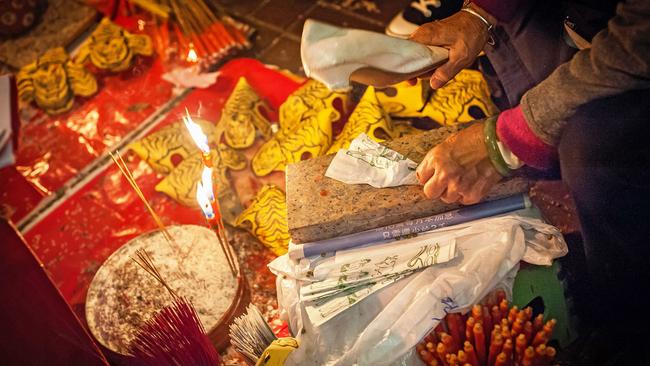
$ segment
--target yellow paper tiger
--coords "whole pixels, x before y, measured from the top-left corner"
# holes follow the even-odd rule
[[[397,136],[397,132],[394,128],[390,118],[380,104],[376,96],[374,87],[370,86],[364,93],[360,101],[352,113],[341,132],[336,138],[329,149],[328,154],[335,153],[341,149],[349,147],[352,140],[362,133],[366,133],[371,138],[380,142],[386,140],[377,136],[376,131],[381,130],[384,137],[392,139]]]
[[[20,99],[24,102],[34,101],[36,105],[44,110],[49,114],[59,114],[72,109],[75,95],[87,97],[97,92],[97,83],[93,75],[81,65],[76,64],[69,60],[68,55],[62,47],[49,50],[34,62],[25,66],[18,72],[16,80]]]
[[[113,23],[107,18],[103,18],[99,25],[92,33],[86,42],[82,45],[76,58],[76,62],[83,63],[89,58],[96,67],[114,72],[119,72],[125,70],[130,67],[134,56],[139,55],[150,56],[153,51],[151,39],[145,35],[136,35],[130,33]]]
[[[240,77],[233,91],[224,105],[219,123],[220,127],[224,129],[224,135],[226,143],[230,146],[237,149],[242,149],[250,147],[254,143],[256,127],[267,141],[272,135],[270,123],[260,112],[259,108],[265,104],[255,92],[244,77]]]
[[[278,256],[286,253],[290,237],[288,231],[285,193],[280,189],[273,185],[265,185],[257,194],[251,205],[243,211],[236,221],[237,226],[244,227],[261,241],[266,246]],[[249,222],[249,226],[245,227],[245,222]]]
[[[428,117],[443,125],[468,122],[477,119],[469,113],[471,108],[478,108],[484,116],[490,116],[499,112],[491,101],[487,85],[481,73],[473,70],[462,70],[459,74],[442,88],[432,92],[430,98],[426,100],[430,91],[427,80],[419,80],[416,85],[411,85],[406,81],[393,86],[377,90],[377,97],[384,108],[391,116],[396,117],[409,118]]]
[[[186,158],[166,177],[155,186],[155,190],[166,194],[181,204],[191,207],[197,207],[196,196],[196,184],[201,179],[201,175],[204,166],[201,154],[202,153],[198,152]],[[220,144],[218,150],[213,150],[211,153],[214,168],[213,173],[213,179],[218,191],[222,191],[230,186],[227,176],[227,169],[238,170],[243,170],[246,166],[246,160],[243,154],[236,152],[224,144]]]
[[[176,122],[157,131],[131,144],[129,148],[135,152],[153,168],[157,173],[169,174],[175,168],[176,164],[198,151],[197,148],[185,126],[182,122]],[[200,125],[202,130],[212,142],[216,140],[216,129],[214,124],[201,118],[193,117],[193,120]],[[175,156],[178,158],[178,162],[173,161]]]
[[[280,129],[276,135],[259,149],[251,161],[253,172],[258,176],[265,176],[274,171],[284,171],[287,164],[292,163],[308,158],[324,155],[327,151],[332,141],[332,134],[331,123],[339,119],[340,114],[335,107],[336,102],[344,108],[347,102],[347,95],[343,93],[331,92],[325,85],[313,80],[309,80],[300,88],[289,96],[279,109],[279,115]]]

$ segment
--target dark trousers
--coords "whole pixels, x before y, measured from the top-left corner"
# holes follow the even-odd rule
[[[632,360],[646,365],[650,351],[648,324],[650,318],[650,90],[637,90],[590,102],[583,106],[570,120],[561,138],[559,153],[562,179],[569,187],[577,206],[582,230],[585,262],[584,281],[579,281],[579,286],[571,289],[576,301],[578,315],[582,321],[581,348],[575,351],[574,360],[577,364],[616,365]],[[520,12],[518,18],[506,25],[498,25],[494,30],[496,44],[485,50],[490,63],[482,66],[500,108],[516,106],[524,93],[545,78],[560,64],[570,59],[577,50],[570,48],[564,40],[561,11],[550,2],[530,2],[529,7]]]

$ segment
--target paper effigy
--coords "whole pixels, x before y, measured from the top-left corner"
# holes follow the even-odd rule
[[[144,160],[158,173],[168,174],[183,160],[196,153],[196,146],[183,123],[184,122],[176,122],[157,131],[131,144],[129,148],[135,152],[140,158]],[[194,116],[193,120],[200,125],[202,130],[208,137],[211,141],[215,140],[216,126],[212,123],[206,120]]]
[[[377,188],[419,184],[415,175],[416,163],[400,154],[374,141],[363,133],[352,141],[348,149],[339,150],[326,171],[325,176],[349,184],[368,184]]]
[[[204,165],[201,153],[197,153],[185,159],[166,177],[155,186],[155,190],[166,194],[178,202],[186,206],[193,207],[197,207],[196,194],[196,183],[200,180]],[[213,170],[213,179],[218,190],[222,190],[230,185],[227,176],[227,169],[236,170],[243,170],[246,166],[246,162],[245,158],[242,154],[235,151],[224,144],[220,144],[218,150],[213,150],[211,153],[214,169]]]
[[[85,43],[81,47],[75,61],[81,63],[89,59],[95,67],[102,69],[106,69],[113,72],[119,72],[127,69],[131,66],[133,59],[136,55],[150,56],[153,52],[151,39],[146,35],[141,35],[131,34],[121,27],[111,22],[109,18],[103,18],[99,25],[93,32]]]
[[[224,137],[226,142],[230,147],[238,149],[244,149],[250,147],[254,142],[256,135],[256,129],[260,131],[263,137],[268,140],[272,135],[270,122],[261,114],[260,108],[266,104],[263,101],[256,93],[244,77],[240,77],[233,91],[226,102],[222,110],[219,124],[224,130]]]
[[[63,48],[59,47],[49,50],[35,61],[21,68],[16,77],[17,88],[20,99],[24,102],[34,101],[36,105],[51,115],[58,114],[68,111],[72,108],[75,95],[87,97],[96,93],[98,88],[96,79],[84,66],[72,62]]]
[[[329,149],[327,154],[334,153],[341,149],[348,148],[353,139],[357,137],[359,134],[364,133],[374,140],[380,142],[385,140],[377,136],[377,132],[383,133],[383,137],[390,139],[397,136],[397,132],[394,128],[391,120],[387,113],[386,113],[377,99],[374,87],[368,87],[344,126],[342,131],[336,138]]]
[[[235,225],[246,228],[249,232],[257,237],[260,241],[277,255],[281,255],[286,254],[290,237],[288,232],[286,212],[286,202],[285,193],[279,188],[273,185],[265,185],[257,194],[255,199],[248,208],[245,209],[236,220]],[[249,228],[244,225],[247,222],[249,223]]]
[[[419,80],[415,85],[405,82],[384,88],[376,88],[377,98],[389,115],[393,117],[408,118],[419,118],[428,117],[443,125],[468,122],[497,114],[498,110],[491,100],[487,83],[480,72],[472,70],[462,70],[449,82],[441,88],[434,91],[429,88],[428,80]]]
[[[322,84],[313,80],[308,80],[305,84],[289,96],[279,109],[279,118],[280,130],[257,151],[251,162],[253,172],[258,176],[265,176],[275,171],[284,171],[287,164],[326,154],[332,142],[332,123],[340,118],[345,109],[348,97],[346,93],[338,93],[330,91]]]

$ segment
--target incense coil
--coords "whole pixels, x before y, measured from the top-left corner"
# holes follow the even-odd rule
[[[246,208],[236,220],[236,226],[243,227],[260,240],[260,241],[277,255],[284,255],[287,251],[290,238],[288,231],[286,212],[286,200],[285,193],[280,189],[273,185],[265,185],[258,193],[255,199],[248,208]],[[246,227],[244,223],[248,222],[250,226]]]
[[[260,107],[266,106],[264,102],[256,93],[244,77],[240,77],[234,89],[225,104],[221,113],[219,124],[224,130],[224,135],[225,141],[231,148],[242,149],[250,147],[254,142],[256,134],[256,129],[260,131],[264,139],[268,140],[272,134],[270,123],[261,113]]]
[[[157,131],[131,144],[129,148],[135,152],[140,158],[144,160],[158,173],[168,174],[172,172],[177,165],[183,160],[196,153],[197,148],[185,126],[182,122],[176,122]],[[211,141],[215,141],[216,128],[214,124],[201,118],[193,117],[193,119],[201,128]]]
[[[99,25],[92,33],[88,39],[81,47],[77,56],[76,61],[83,64],[89,58],[93,65],[101,69],[106,69],[113,72],[119,72],[125,70],[131,66],[133,58],[137,55],[149,56],[153,54],[153,49],[151,39],[146,35],[137,35],[129,33],[121,27],[111,22],[109,18],[103,18]]]
[[[330,147],[327,154],[336,153],[338,150],[348,148],[352,140],[362,133],[366,134],[375,141],[381,142],[387,139],[391,139],[397,136],[397,132],[393,127],[392,121],[379,102],[376,96],[374,87],[368,87],[343,128]]]
[[[428,117],[443,125],[467,122],[497,114],[498,110],[491,100],[487,83],[480,72],[472,70],[462,70],[449,82],[441,88],[434,91],[430,89],[428,81],[418,80],[417,84],[412,85],[408,82],[403,82],[391,87],[377,89],[377,98],[390,116],[404,118],[419,118]]]

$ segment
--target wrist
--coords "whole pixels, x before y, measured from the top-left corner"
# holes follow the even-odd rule
[[[491,33],[493,26],[494,22],[492,21],[492,17],[488,16],[486,12],[475,6],[471,3],[464,5],[461,11],[467,14],[479,24],[479,29],[482,30],[486,41],[485,42],[491,45],[494,45],[494,40]]]
[[[470,2],[464,7],[471,9],[477,13],[485,19],[492,27],[498,22],[497,19],[488,12],[476,4],[477,3]]]

